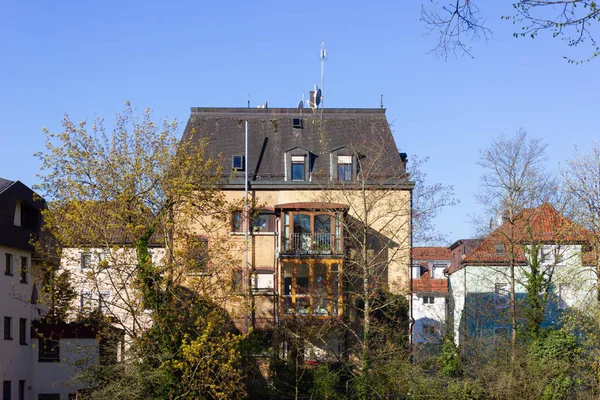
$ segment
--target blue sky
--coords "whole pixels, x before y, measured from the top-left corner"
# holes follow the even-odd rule
[[[177,118],[184,126],[192,106],[246,106],[248,93],[254,106],[268,101],[270,107],[295,107],[303,94],[320,80],[319,48],[324,39],[328,53],[325,69],[325,104],[329,107],[378,107],[381,93],[400,151],[431,158],[425,167],[428,181],[454,185],[460,205],[443,211],[436,224],[452,240],[471,236],[473,230],[467,214],[478,211],[474,198],[482,171],[476,164],[480,151],[499,133],[510,135],[522,127],[534,136],[544,138],[548,145],[548,169],[554,169],[571,155],[575,144],[584,150],[593,138],[599,138],[597,123],[600,80],[596,79],[600,61],[576,66],[568,64],[560,57],[573,54],[564,42],[543,34],[534,40],[512,38],[515,26],[499,18],[512,12],[509,0],[482,5],[494,38],[473,43],[474,60],[468,57],[440,60],[427,53],[436,41],[419,20],[421,2],[404,0],[294,2],[282,1],[225,2],[193,1],[59,1],[3,0],[0,4],[0,136],[3,150],[0,160],[0,176],[34,185],[40,162],[32,154],[43,149],[42,126],[58,132],[62,116],[67,112],[75,121],[100,115],[110,121],[128,99],[137,109],[152,108],[157,118]]]

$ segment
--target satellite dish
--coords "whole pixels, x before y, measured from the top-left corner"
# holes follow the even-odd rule
[[[301,109],[304,108],[304,103],[301,99],[301,101],[299,101],[297,108]]]
[[[321,89],[318,89],[316,94],[315,97],[315,103],[317,106],[321,103],[321,99],[322,95]]]

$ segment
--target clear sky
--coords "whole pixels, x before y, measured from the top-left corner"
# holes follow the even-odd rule
[[[571,54],[565,43],[544,34],[534,40],[512,38],[515,26],[499,17],[511,13],[510,1],[480,2],[493,32],[493,40],[473,43],[474,60],[468,57],[440,60],[427,53],[436,40],[419,21],[421,2],[412,0],[382,1],[175,1],[1,0],[0,11],[0,176],[34,185],[40,162],[32,154],[44,148],[43,126],[59,132],[61,117],[67,112],[75,121],[100,115],[111,121],[127,99],[138,109],[152,108],[157,118],[177,118],[184,127],[192,107],[213,106],[245,107],[249,93],[253,107],[268,101],[270,107],[293,107],[320,79],[319,48],[324,39],[328,55],[325,67],[325,103],[327,107],[378,107],[382,95],[400,152],[431,158],[425,167],[428,181],[453,184],[461,205],[442,211],[436,226],[447,234],[450,241],[471,236],[473,230],[467,215],[479,209],[473,198],[482,172],[476,163],[481,150],[499,133],[511,135],[520,128],[548,141],[548,168],[554,169],[572,153],[575,144],[584,149],[598,134],[600,80],[597,73],[600,60],[577,66],[567,64],[560,56]]]

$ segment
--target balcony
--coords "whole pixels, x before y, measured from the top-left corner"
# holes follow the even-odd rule
[[[318,211],[294,210],[292,211],[283,211],[281,221],[281,243],[280,254],[283,256],[314,256],[343,255],[343,242],[342,213],[336,210],[328,211]]]
[[[327,233],[293,233],[288,236],[283,238],[283,244],[282,253],[289,255],[322,255],[341,254],[342,252],[340,238],[335,235]]]

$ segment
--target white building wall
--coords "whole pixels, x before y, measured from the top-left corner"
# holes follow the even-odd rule
[[[542,246],[545,258],[542,264],[547,268],[554,268],[553,285],[554,290],[549,302],[560,302],[560,308],[577,307],[584,306],[589,303],[591,290],[595,284],[595,275],[593,269],[581,266],[581,246],[577,245],[558,246],[554,245]],[[480,319],[485,315],[479,306],[476,310],[465,310],[467,296],[475,297],[479,295],[494,295],[497,284],[505,284],[508,291],[510,287],[509,266],[466,266],[450,275],[450,291],[451,299],[449,312],[451,317],[456,345],[460,345],[464,334],[472,334],[476,332],[460,332],[461,326],[467,319],[472,317],[474,311],[478,313]],[[528,267],[518,265],[515,269],[515,293],[517,298],[525,296],[527,292],[525,286],[527,279],[524,273]],[[494,296],[494,306],[489,311],[490,319],[496,309],[503,309],[501,296]]]
[[[77,389],[83,389],[87,386],[76,381],[80,373],[86,369],[98,364],[99,358],[99,349],[96,340],[92,338],[83,339],[79,338],[64,338],[60,340],[60,362],[38,362],[39,339],[35,339],[36,348],[31,353],[30,362],[31,366],[32,386],[29,399],[37,399],[39,394],[60,394],[61,400],[68,400],[69,393],[75,393]]]
[[[413,343],[440,343],[442,337],[445,333],[446,307],[446,296],[439,293],[413,293],[412,297],[414,326],[413,327]],[[435,331],[432,333],[429,327],[433,327]],[[427,303],[424,303],[424,297],[427,297]],[[433,299],[433,303],[430,303],[430,299]]]
[[[31,305],[31,298],[33,286],[35,282],[39,291],[41,283],[35,278],[39,276],[37,272],[37,265],[33,262],[31,253],[8,247],[0,246],[0,380],[11,380],[11,398],[17,400],[18,396],[19,380],[26,380],[25,387],[30,386],[30,355],[32,350],[30,332],[31,321],[39,317],[44,307],[40,305]],[[26,283],[20,282],[20,263],[21,257],[26,257],[28,270]],[[11,318],[11,325],[10,340],[5,339],[4,323],[5,317]],[[6,254],[11,254],[13,260],[12,275],[6,275]],[[25,331],[25,344],[20,344],[20,322],[22,318],[26,320]]]

